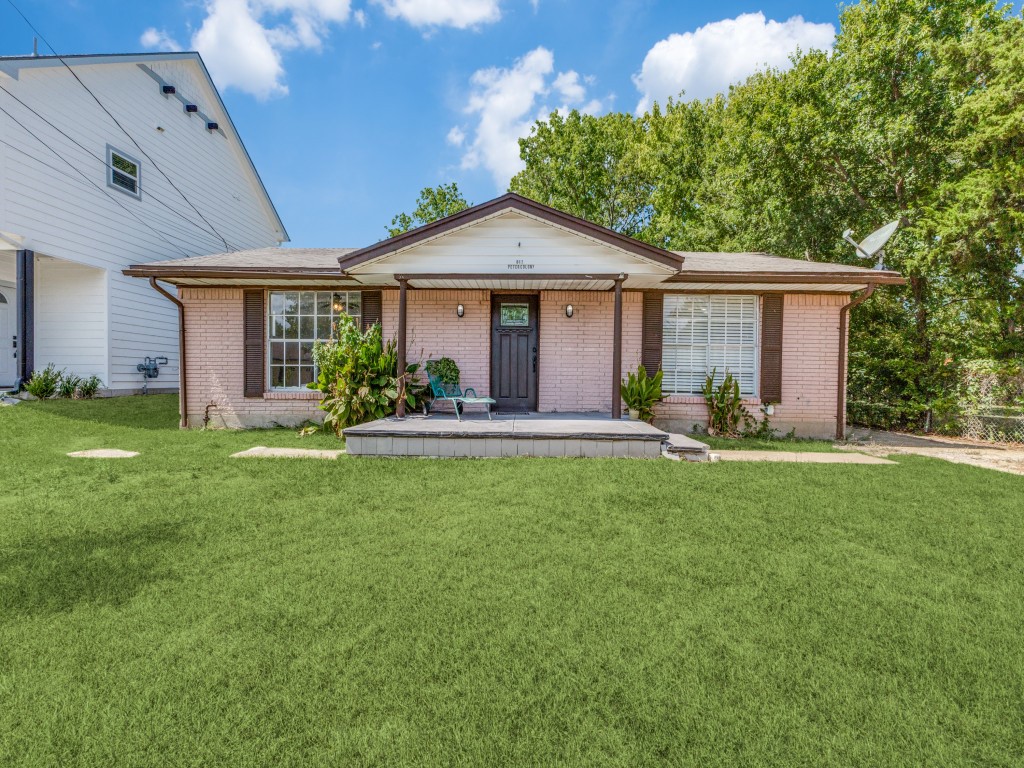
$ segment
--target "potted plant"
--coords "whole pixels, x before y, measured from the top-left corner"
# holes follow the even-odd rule
[[[451,387],[457,386],[460,381],[460,370],[456,362],[452,359],[448,357],[441,357],[440,359],[427,361],[425,367],[428,375],[437,377],[443,385]]]
[[[626,379],[620,385],[620,394],[627,407],[630,419],[648,422],[653,420],[654,415],[653,408],[656,403],[662,400],[662,384],[663,372],[659,369],[654,376],[648,376],[644,365],[639,365],[636,373],[628,373]]]

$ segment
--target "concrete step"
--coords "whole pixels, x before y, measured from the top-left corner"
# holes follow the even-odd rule
[[[671,433],[663,443],[663,450],[668,454],[691,461],[709,461],[709,446],[686,435]]]

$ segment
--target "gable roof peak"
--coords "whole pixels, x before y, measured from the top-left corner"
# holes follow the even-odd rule
[[[678,270],[685,259],[681,256],[538,202],[514,192],[508,192],[498,197],[470,207],[451,215],[353,252],[339,258],[339,265],[343,271],[459,229],[508,211],[514,211],[546,222],[650,261]]]

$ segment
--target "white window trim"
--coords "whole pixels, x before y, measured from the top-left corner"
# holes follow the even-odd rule
[[[308,290],[282,289],[275,288],[264,290],[265,321],[264,325],[265,363],[265,374],[264,392],[269,393],[302,393],[313,392],[305,384],[291,387],[285,386],[278,387],[272,386],[272,365],[271,344],[276,341],[295,341],[301,343],[305,341],[301,339],[275,339],[271,337],[271,320],[273,316],[271,309],[271,293],[295,293],[299,294],[308,293],[341,293],[348,294],[357,293],[361,294],[361,291],[345,290],[338,290],[330,288]],[[353,317],[362,329],[362,298],[360,295],[360,314]]]
[[[761,296],[755,296],[754,321],[754,346],[753,391],[747,393],[741,392],[741,399],[746,402],[758,402],[760,397],[761,333],[761,329],[763,302]],[[677,392],[666,390],[664,392],[666,399],[695,398],[703,398],[702,392]],[[666,294],[665,299],[674,296],[686,295],[692,298],[702,298],[709,299],[713,297],[746,297],[746,294]],[[665,341],[665,315],[668,306],[664,303],[662,323],[662,364],[664,364],[665,349],[667,345]]]
[[[107,146],[107,166],[106,179],[108,187],[115,189],[128,196],[137,199],[141,199],[142,193],[141,168],[141,163],[134,157],[109,144]],[[115,154],[136,165],[137,173],[135,179],[137,191],[133,192],[115,183],[113,177],[115,169],[113,165],[113,157]],[[120,174],[124,171],[118,171]]]

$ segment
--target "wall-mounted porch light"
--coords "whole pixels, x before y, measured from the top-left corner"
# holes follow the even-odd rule
[[[464,305],[460,303],[460,304],[457,305],[457,316],[460,318],[464,317],[465,311]]]
[[[565,313],[567,318],[572,318],[574,314],[574,308],[572,304],[568,304],[565,308]]]

